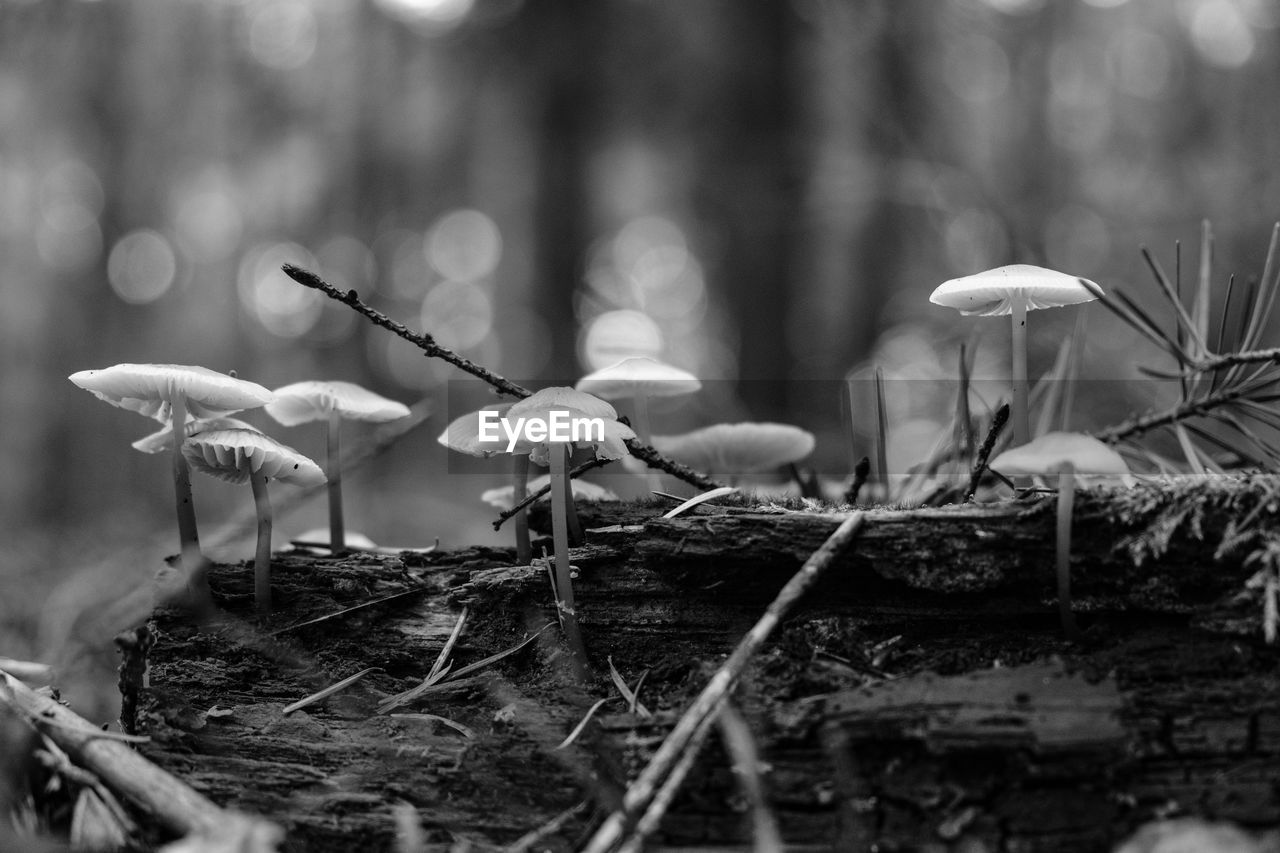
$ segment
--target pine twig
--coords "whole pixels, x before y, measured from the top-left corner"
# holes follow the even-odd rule
[[[1187,418],[1206,414],[1213,409],[1236,401],[1248,396],[1254,389],[1249,387],[1235,386],[1195,399],[1190,400],[1162,411],[1130,418],[1117,425],[1093,432],[1092,435],[1102,441],[1113,444],[1145,433],[1160,427],[1177,423]]]
[[[987,464],[998,437],[1009,417],[1009,404],[1002,404],[995,413],[991,425],[978,452],[977,458],[967,487],[962,502],[968,502],[972,500],[982,475],[987,468]]]
[[[423,350],[428,357],[439,358],[484,381],[502,393],[518,398],[529,397],[532,392],[438,344],[430,335],[416,333],[360,300],[358,293],[354,289],[343,292],[330,284],[316,274],[291,264],[283,264],[282,271],[297,283],[316,290],[335,300],[347,305],[376,325],[386,329]]]
[[[488,384],[503,394],[521,399],[531,396],[533,392],[470,360],[437,343],[430,335],[414,332],[361,300],[355,289],[344,292],[328,283],[317,274],[291,264],[283,264],[282,271],[297,283],[319,291],[325,295],[348,306],[376,325],[419,347],[429,357],[439,358]],[[720,484],[686,466],[667,458],[650,446],[635,440],[628,440],[626,444],[632,455],[654,468],[664,471],[702,490],[717,488]],[[507,519],[503,518],[495,524],[495,528]]]

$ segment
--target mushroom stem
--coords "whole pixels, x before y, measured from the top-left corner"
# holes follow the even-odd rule
[[[328,482],[328,491],[330,534],[330,553],[335,554],[345,549],[345,533],[341,486],[340,445],[340,435],[341,415],[336,409],[329,413],[327,429],[327,460],[326,475]]]
[[[1070,586],[1070,569],[1071,527],[1073,514],[1075,483],[1075,468],[1070,462],[1066,462],[1060,468],[1058,489],[1056,563],[1058,605],[1061,625],[1065,636],[1073,641],[1079,638],[1079,631],[1072,610]]]
[[[254,584],[255,606],[259,612],[268,612],[271,608],[270,577],[271,544],[273,523],[272,510],[267,489],[268,476],[253,473],[250,477],[258,523],[256,551],[254,569]]]
[[[563,491],[565,499],[568,538],[571,545],[579,546],[585,543],[585,537],[581,522],[576,511],[571,478],[566,474],[563,483]],[[556,450],[552,449],[551,456],[562,455],[567,465],[572,453],[571,445],[566,445],[562,454],[558,454]]]
[[[586,654],[576,615],[568,551],[569,545],[567,508],[572,503],[571,496],[567,491],[569,480],[567,473],[567,449],[554,444],[550,448],[550,462],[554,557],[556,569],[557,608],[571,652],[575,674],[581,678],[586,676]]]
[[[633,414],[636,422],[632,425],[639,442],[647,445],[651,444],[651,431],[647,400],[647,395],[638,389],[633,396]],[[645,472],[646,488],[650,491],[656,491],[661,489],[660,477],[655,470],[646,466]]]
[[[171,424],[173,431],[172,465],[175,488],[176,511],[180,538],[180,552],[184,558],[190,553],[194,558],[199,556],[198,532],[195,518],[189,466],[181,451],[186,438],[185,425],[187,417],[186,397],[182,392],[176,392],[171,399]]]
[[[1012,408],[1013,436],[1015,446],[1020,446],[1030,442],[1027,365],[1026,325],[1027,305],[1025,293],[1020,288],[1015,290],[1011,298],[1012,344],[1012,388],[1013,404]]]
[[[512,491],[513,506],[519,505],[526,497],[529,466],[529,455],[522,453],[513,454]],[[532,550],[526,510],[521,510],[515,517],[515,532],[517,555],[517,562],[523,566],[532,563]]]

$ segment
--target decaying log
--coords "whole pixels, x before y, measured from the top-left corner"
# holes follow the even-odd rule
[[[764,780],[785,840],[817,849],[872,836],[883,849],[946,849],[969,838],[991,849],[1050,851],[1105,850],[1152,816],[1188,813],[1264,829],[1280,825],[1280,653],[1260,641],[1260,601],[1243,583],[1258,568],[1245,558],[1278,528],[1275,478],[1082,496],[1076,528],[1075,582],[1085,633],[1080,645],[1062,641],[1052,605],[1052,513],[1034,503],[869,513],[855,554],[840,561],[768,643],[735,694],[770,769]],[[222,805],[272,815],[288,826],[295,849],[390,849],[397,799],[415,806],[431,844],[512,842],[588,797],[582,779],[622,784],[649,760],[682,711],[802,561],[839,525],[839,517],[764,508],[699,508],[687,517],[658,521],[653,507],[580,508],[587,525],[614,522],[571,553],[585,641],[596,676],[584,693],[561,674],[552,635],[498,665],[494,680],[406,709],[449,717],[477,733],[474,742],[424,720],[377,718],[378,701],[421,682],[449,635],[461,603],[473,609],[454,655],[460,667],[502,650],[555,615],[545,568],[512,565],[511,551],[495,549],[403,556],[402,560],[276,558],[273,577],[281,610],[257,630],[233,617],[251,612],[251,569],[218,565],[210,578],[216,602],[233,616],[224,628],[196,628],[170,612],[160,614],[144,752]],[[741,843],[748,831],[732,776],[713,742],[662,827],[667,843],[711,847]],[[612,695],[607,658],[632,685],[646,669],[642,700],[655,714],[646,720],[606,705],[570,754],[553,749],[595,701]],[[283,718],[283,706],[359,670],[380,667],[349,691]],[[587,813],[567,821],[546,846],[561,850],[578,848],[592,829]],[[1055,684],[1021,691],[1001,668],[1051,666]],[[320,615],[412,588],[420,593],[305,626]]]

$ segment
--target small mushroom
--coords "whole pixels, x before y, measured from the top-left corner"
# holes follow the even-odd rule
[[[693,374],[649,357],[638,356],[628,358],[583,377],[576,383],[575,388],[606,400],[628,400],[632,402],[633,427],[639,441],[649,444],[652,438],[647,400],[651,397],[671,397],[692,394],[701,389],[701,383]],[[649,469],[647,474],[651,488],[659,486],[656,472]]]
[[[574,499],[589,501],[619,501],[619,497],[609,489],[581,479],[571,479],[571,486]],[[482,501],[499,510],[506,511],[516,504],[514,488],[510,485],[485,490],[480,497]],[[550,474],[545,474],[530,480],[527,485],[529,491],[537,492],[550,484]],[[549,500],[551,494],[547,494],[542,500]],[[525,460],[528,456],[522,456]]]
[[[998,268],[945,282],[937,287],[929,297],[932,303],[957,309],[964,315],[995,316],[1011,315],[1012,324],[1013,442],[1023,446],[1030,440],[1026,351],[1026,311],[1092,302],[1104,295],[1101,289],[1095,282],[1032,265],[1018,264]]]
[[[741,475],[768,470],[799,461],[810,454],[816,445],[813,433],[791,425],[766,422],[743,422],[728,424],[717,424],[675,436],[655,436],[652,443],[658,451],[678,461],[714,475],[726,475],[733,484]]]
[[[187,424],[188,415],[198,418],[222,417],[242,410],[261,407],[273,399],[270,391],[262,386],[197,366],[122,363],[103,369],[80,371],[71,375],[70,381],[108,403],[172,424]],[[182,442],[172,443],[172,462],[181,552],[198,552],[198,534],[191,493],[189,469],[181,451]]]
[[[566,387],[552,387],[537,392],[513,405],[506,414],[507,422],[517,424],[512,428],[520,431],[512,446],[512,453],[528,455],[533,462],[550,467],[553,530],[558,604],[567,636],[580,666],[585,667],[585,651],[578,628],[568,555],[568,511],[572,500],[567,473],[567,461],[575,446],[590,447],[598,459],[620,459],[629,454],[625,441],[636,438],[633,430],[616,420],[616,412],[611,405],[589,394]],[[578,422],[597,420],[602,430],[588,434],[579,430],[577,441],[560,439],[548,428],[558,421]],[[542,424],[541,437],[519,428],[530,424]]]
[[[485,458],[504,453],[507,443],[499,429],[495,434],[499,437],[489,440],[482,440],[480,433],[484,419],[497,420],[503,418],[514,403],[493,404],[454,419],[438,437],[438,443],[452,450],[474,456]],[[518,563],[528,565],[533,559],[527,514],[522,510],[514,519],[517,559]],[[527,493],[529,462],[528,455],[513,455],[512,481],[509,489],[514,498],[512,505],[522,500]]]
[[[1075,482],[1078,477],[1087,481],[1111,481],[1131,485],[1133,481],[1126,463],[1111,447],[1092,437],[1081,433],[1049,432],[1027,444],[1004,451],[992,460],[988,467],[1008,476],[1038,476],[1058,483],[1056,565],[1059,613],[1063,631],[1070,640],[1079,636],[1071,607],[1070,576],[1071,523],[1073,513]]]
[[[173,450],[173,425],[167,423],[163,428],[132,443],[132,448],[151,455]],[[257,429],[245,421],[229,417],[213,418],[190,420],[185,425],[185,434],[187,438],[199,432],[221,429]]]
[[[334,554],[346,548],[341,487],[340,452],[340,432],[342,419],[382,423],[409,416],[410,410],[405,405],[383,397],[356,384],[343,381],[303,381],[274,389],[275,400],[265,406],[268,414],[284,426],[294,426],[318,420],[326,422],[327,451],[325,472],[328,479],[328,490],[330,525],[330,546]]]
[[[255,604],[260,611],[270,610],[270,560],[271,556],[272,512],[267,489],[267,481],[272,478],[302,486],[314,486],[325,482],[324,473],[311,459],[255,430],[247,429],[225,429],[198,433],[187,440],[181,449],[185,458],[198,471],[228,482],[251,484],[258,521],[257,544],[255,555]]]

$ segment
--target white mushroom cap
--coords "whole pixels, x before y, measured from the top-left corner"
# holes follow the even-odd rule
[[[327,420],[330,414],[336,411],[345,419],[373,422],[385,422],[409,416],[410,410],[404,404],[385,398],[356,384],[343,381],[305,381],[287,385],[274,390],[275,400],[265,406],[268,414],[284,426],[293,426],[316,420]]]
[[[182,453],[193,469],[232,483],[246,483],[251,475],[258,474],[301,486],[312,486],[327,482],[324,473],[311,459],[255,430],[239,429],[225,429],[198,433],[186,441],[182,447]]]
[[[1075,473],[1084,477],[1115,478],[1127,484],[1132,483],[1128,466],[1117,452],[1104,443],[1086,434],[1071,432],[1049,432],[1024,445],[1006,450],[990,461],[989,467],[1008,476],[1057,476],[1066,464],[1070,464]]]
[[[263,386],[213,371],[203,367],[165,364],[134,364],[124,363],[103,369],[79,371],[68,377],[74,384],[89,391],[105,402],[163,421],[171,420],[171,401],[178,392],[185,396],[188,414],[197,418],[220,417],[242,410],[260,407],[274,399],[272,393]]]
[[[968,276],[947,281],[937,287],[929,297],[932,303],[960,310],[963,315],[997,316],[1012,314],[1010,295],[1020,290],[1025,297],[1027,310],[1067,306],[1096,300],[1104,294],[1101,288],[1094,282],[1033,265],[1018,264],[1005,266]]]
[[[564,413],[568,419],[599,418],[603,423],[603,438],[576,442],[575,446],[592,446],[598,459],[620,459],[630,454],[624,441],[637,438],[635,432],[617,420],[616,410],[608,403],[590,394],[567,387],[559,386],[543,389],[516,403],[508,411],[506,417],[511,423],[521,418],[551,421],[554,413]],[[529,454],[532,461],[542,465],[548,464],[550,441],[532,442],[520,436],[512,452]]]
[[[501,429],[497,429],[498,440],[481,441],[479,435],[480,417],[483,412],[492,412],[499,417],[505,416],[515,402],[508,402],[485,406],[480,409],[454,419],[438,437],[438,443],[452,450],[479,457],[489,457],[505,452],[507,440]]]
[[[581,378],[575,385],[576,390],[587,392],[605,399],[629,398],[636,395],[657,397],[676,396],[694,393],[700,389],[701,382],[691,373],[648,357],[638,356],[624,359],[615,364],[596,371]]]
[[[765,422],[745,422],[729,424],[717,424],[677,436],[653,436],[653,446],[660,452],[676,460],[711,474],[735,475],[763,471],[804,458],[812,452],[816,443],[813,434],[795,426]]]
[[[222,429],[244,429],[257,430],[250,424],[235,418],[225,417],[190,420],[185,424],[185,435],[189,437],[200,432]],[[171,424],[166,424],[163,428],[132,443],[132,447],[142,452],[154,454],[173,449],[173,429]]]
[[[570,479],[574,500],[601,501],[619,501],[618,496],[610,490],[596,484],[579,479]],[[481,495],[481,500],[493,507],[505,511],[513,506],[514,487],[510,485],[485,490]],[[544,474],[530,480],[527,485],[528,492],[537,492],[550,482],[550,474]],[[540,500],[550,499],[549,493]]]

